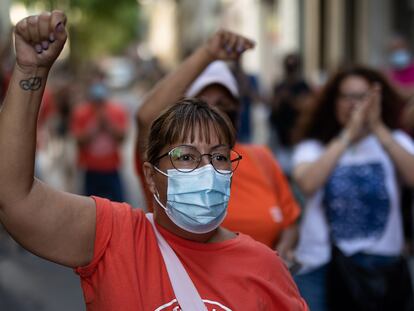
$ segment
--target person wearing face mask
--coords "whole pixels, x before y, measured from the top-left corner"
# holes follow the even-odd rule
[[[141,169],[142,163],[145,158],[144,150],[147,143],[147,135],[151,122],[165,109],[184,96],[195,97],[205,100],[208,104],[221,110],[230,118],[235,129],[239,129],[239,122],[241,107],[237,82],[226,64],[225,60],[231,61],[238,60],[243,53],[255,45],[252,41],[240,35],[224,30],[220,30],[198,48],[175,70],[168,75],[155,86],[146,97],[136,115],[138,130],[138,135],[136,147],[136,167],[138,171],[138,175],[143,181],[144,175]],[[234,149],[243,156],[243,161],[239,164],[238,173],[233,179],[233,187],[227,215],[224,220],[223,226],[231,230],[244,233],[265,244],[273,249],[277,249],[280,255],[290,264],[292,260],[291,251],[296,241],[296,221],[300,213],[300,209],[294,199],[285,176],[267,147],[245,144],[237,142]],[[152,194],[147,190],[147,202],[151,210]]]
[[[395,36],[390,40],[389,45],[389,74],[390,78],[401,90],[405,95],[409,96],[413,95],[414,85],[414,64],[411,51],[407,42],[402,36]]]
[[[295,276],[295,280],[303,296],[308,303],[311,310],[321,311],[330,310],[358,310],[363,300],[355,301],[350,299],[344,303],[337,301],[328,301],[328,291],[334,286],[343,286],[338,276],[334,283],[327,283],[333,244],[356,265],[372,271],[379,269],[387,269],[391,271],[399,265],[404,246],[403,223],[400,196],[400,182],[414,188],[414,144],[410,137],[399,128],[400,108],[403,104],[403,99],[383,76],[373,69],[362,67],[354,67],[341,70],[333,75],[316,99],[315,110],[304,137],[294,150],[293,161],[294,165],[293,178],[307,199],[300,227],[300,238],[295,254],[302,267],[301,271]],[[406,300],[395,298],[412,291],[408,272],[386,285],[384,292],[375,302],[381,304],[375,310],[412,310],[413,305],[405,305]],[[367,294],[363,299],[370,300]],[[367,307],[362,310],[373,310]],[[354,291],[360,290],[355,286]]]
[[[233,150],[235,134],[229,119],[223,114],[200,100],[182,99],[155,119],[149,131],[147,159],[143,166],[147,184],[156,201],[153,214],[145,215],[142,209],[134,209],[126,203],[114,202],[104,198],[80,196],[56,190],[33,177],[36,137],[36,124],[42,97],[48,74],[66,41],[66,17],[60,10],[26,18],[17,23],[15,30],[16,64],[0,117],[0,220],[14,239],[31,252],[45,259],[73,268],[80,277],[87,310],[111,311],[164,310],[308,310],[289,273],[278,256],[262,244],[243,234],[236,234],[220,226],[227,209],[231,180],[242,157]]]
[[[414,93],[414,62],[409,44],[405,38],[401,36],[395,36],[390,40],[389,47],[389,60],[391,67],[388,73],[390,80],[394,82],[399,91],[405,98],[405,103],[402,109],[401,124],[405,132],[409,134],[414,140],[414,103],[413,99]],[[402,189],[402,207],[406,215],[405,228],[411,241],[414,241],[413,233],[414,223],[413,225],[414,201],[414,192],[409,187],[403,186]],[[414,250],[414,245],[412,242],[410,248],[412,253]]]
[[[88,91],[88,101],[78,104],[72,114],[70,125],[72,134],[76,138],[78,146],[78,165],[84,172],[84,184],[83,195],[95,195],[105,197],[112,200],[120,202],[124,200],[122,183],[119,171],[121,163],[120,149],[128,127],[128,119],[125,109],[120,105],[112,102],[108,100],[109,92],[102,79],[98,79],[90,84]]]

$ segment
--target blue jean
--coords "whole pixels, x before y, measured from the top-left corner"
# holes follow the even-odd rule
[[[302,296],[307,303],[311,311],[328,311],[327,299],[326,280],[327,276],[328,264],[326,264],[318,268],[307,273],[296,275],[294,276],[294,280],[296,283]]]
[[[88,196],[92,195],[110,199],[111,201],[122,202],[124,201],[122,184],[120,176],[118,172],[119,171],[102,172],[86,170],[85,172],[84,189],[84,194]]]
[[[328,311],[327,298],[327,279],[328,263],[318,268],[307,273],[293,276],[302,296],[308,304],[310,311]],[[360,266],[368,268],[373,268],[385,266],[393,264],[398,260],[398,256],[385,256],[373,255],[361,253],[351,256],[352,260]]]

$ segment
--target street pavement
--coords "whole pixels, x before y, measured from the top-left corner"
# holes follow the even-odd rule
[[[85,311],[79,277],[72,270],[39,258],[25,251],[7,237],[3,236],[0,240],[0,311]]]
[[[0,311],[85,311],[79,277],[72,270],[39,258],[29,253],[16,244],[2,228],[0,223]],[[136,207],[144,207],[145,205],[139,181],[135,174],[133,156],[135,132],[131,131],[123,147],[122,153],[124,162],[121,172],[124,182],[127,202]],[[64,170],[60,170],[63,166],[58,164],[63,162],[61,154],[50,156],[51,152],[39,152],[38,163],[38,168],[44,181],[58,189],[64,190]],[[59,148],[51,148],[56,153]]]

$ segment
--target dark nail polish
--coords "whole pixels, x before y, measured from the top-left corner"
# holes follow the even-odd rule
[[[49,46],[49,42],[45,41],[42,41],[41,45],[42,45],[43,50],[47,50]]]
[[[56,27],[56,31],[59,32],[63,32],[65,28],[62,22],[59,22]]]
[[[35,49],[37,53],[41,53],[43,50],[42,46],[40,44],[36,44],[35,47]]]

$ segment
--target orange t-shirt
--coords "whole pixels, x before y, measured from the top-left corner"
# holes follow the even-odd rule
[[[242,159],[232,178],[232,187],[227,216],[222,225],[230,230],[244,233],[249,235],[272,248],[276,243],[281,231],[296,221],[300,213],[300,209],[292,194],[288,183],[282,171],[268,148],[264,146],[256,146],[244,144],[236,144],[234,149],[242,155]],[[266,157],[264,159],[256,155],[255,148],[261,148]],[[269,163],[262,163],[266,160]]]
[[[119,143],[108,133],[103,131],[98,133],[94,140],[80,148],[78,154],[78,162],[79,166],[87,170],[104,171],[112,171],[117,170],[120,164]],[[98,112],[95,106],[90,103],[83,103],[76,107],[71,118],[71,131],[75,137],[84,135],[98,126]],[[127,114],[121,106],[108,102],[106,102],[102,108],[106,118],[111,125],[121,131],[126,131],[128,123]]]
[[[105,199],[95,198],[97,211],[96,234],[93,260],[88,266],[75,269],[81,278],[81,282],[88,311],[179,310],[157,242],[152,226],[141,209],[132,209],[128,204],[111,202]],[[158,226],[159,230],[180,259],[209,310],[307,310],[306,304],[300,296],[291,276],[276,253],[245,235],[239,234],[236,238],[222,242],[205,244],[182,239]]]
[[[256,146],[245,144],[236,144],[234,149],[240,153],[243,157],[237,169],[233,175],[232,180],[231,192],[227,215],[222,225],[232,231],[239,232],[249,235],[255,239],[273,248],[282,230],[296,221],[300,213],[300,209],[292,194],[288,183],[281,169],[274,158],[270,150],[264,146]],[[146,185],[142,169],[142,162],[137,152],[136,154],[136,169],[144,187],[147,202],[152,202],[152,195]],[[267,164],[261,163],[264,159],[255,156],[255,150],[260,147],[268,160]],[[152,210],[151,203],[148,208]],[[268,175],[264,174],[268,171]]]

